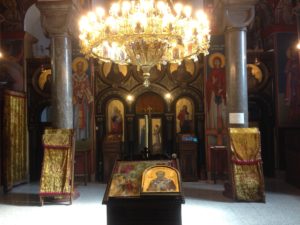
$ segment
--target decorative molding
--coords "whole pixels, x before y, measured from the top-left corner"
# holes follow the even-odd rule
[[[203,73],[199,72],[197,75],[197,77],[195,81],[190,84],[193,87],[199,90],[202,94],[203,96],[204,90],[204,71]]]
[[[77,28],[78,27],[77,22],[78,21],[73,19],[79,17],[78,9],[76,4],[74,4],[72,0],[65,0],[63,1],[38,1],[36,4],[41,13],[41,22],[42,26],[46,33],[47,33],[51,36],[66,36],[71,34],[75,36],[78,33]]]
[[[101,92],[106,89],[110,87],[110,86],[106,84],[101,80],[99,76],[95,76],[96,81],[96,85],[95,92],[96,96]]]
[[[165,113],[166,120],[168,121],[172,121],[175,115],[174,113]]]
[[[131,94],[136,98],[146,92],[153,92],[159,94],[160,96],[164,96],[168,91],[166,88],[161,86],[157,84],[152,83],[149,88],[146,88],[142,85],[140,85],[135,88],[131,91]]]
[[[238,0],[237,2],[231,1],[235,3],[225,4],[224,7],[224,16],[225,26],[228,27],[232,27],[237,28],[246,27],[251,23],[254,18],[255,13],[255,9],[254,5],[256,1],[245,1],[240,3]]]
[[[128,80],[121,86],[128,91],[130,91],[140,83],[142,82],[139,82],[134,78],[132,74],[127,75],[129,76]]]
[[[163,86],[170,91],[174,89],[175,87],[176,89],[177,84],[172,81],[169,76],[164,76],[160,82],[159,83]]]
[[[96,112],[97,114],[104,113],[105,113],[105,108],[103,104],[109,99],[115,98],[123,102],[124,106],[126,105],[127,107],[126,97],[129,93],[121,89],[116,89],[110,88],[112,89],[107,89],[100,91],[102,92],[97,93],[96,100],[96,104],[95,106],[97,111]]]
[[[201,93],[197,90],[191,87],[187,88],[183,88],[185,89],[180,88],[176,88],[171,94],[173,97],[173,105],[176,105],[176,101],[180,98],[187,96],[192,98],[196,107],[195,108],[195,113],[198,112],[203,112],[204,110],[204,102],[203,93]]]
[[[224,28],[233,27],[237,28],[240,27],[246,27],[250,24],[254,17],[255,13],[255,5],[257,1],[258,0],[217,0],[216,2],[215,0],[214,14],[216,18],[215,20],[216,26],[216,33],[220,33],[221,34],[226,29]]]

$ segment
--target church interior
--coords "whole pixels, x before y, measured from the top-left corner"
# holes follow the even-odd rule
[[[223,225],[291,225],[299,224],[300,190],[300,150],[299,146],[300,128],[300,0],[184,0],[179,1],[165,0],[106,1],[102,0],[0,0],[0,225],[34,224],[32,217],[39,221],[49,218],[44,224],[81,223],[119,225],[172,225],[214,224]],[[192,19],[192,10],[202,9],[196,13],[197,20]],[[66,201],[70,206],[62,208]],[[49,219],[56,215],[59,220]]]

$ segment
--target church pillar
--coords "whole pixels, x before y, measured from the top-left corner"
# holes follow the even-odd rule
[[[241,1],[238,3],[229,3],[237,1],[227,1],[224,3],[225,27],[225,43],[226,65],[226,89],[227,95],[228,127],[248,127],[248,103],[247,80],[247,44],[246,35],[247,27],[254,18],[254,5],[255,1]]]
[[[226,49],[225,51],[227,63],[226,68],[227,100],[228,102],[227,107],[229,115],[228,122],[229,127],[248,127],[248,97],[247,88],[246,49],[246,27],[227,27],[225,33],[225,41]]]
[[[41,20],[43,28],[47,32],[51,39],[51,58],[52,80],[52,85],[51,90],[52,96],[52,105],[53,109],[52,114],[53,127],[58,128],[73,128],[73,124],[72,85],[72,77],[71,62],[72,52],[70,32],[74,21],[75,6],[71,0],[66,1],[38,1],[37,6],[41,12]]]
[[[257,0],[223,0],[223,17],[225,32],[225,44],[226,66],[226,70],[227,116],[228,128],[235,127],[248,127],[248,101],[247,78],[247,42],[246,38],[247,30],[247,26],[250,24],[254,17],[255,11],[254,5]],[[227,196],[232,198],[234,194],[234,185],[233,178],[230,145],[227,152],[229,182],[224,184],[225,188],[224,194]]]

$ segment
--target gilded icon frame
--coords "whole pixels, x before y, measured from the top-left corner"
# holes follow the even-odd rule
[[[164,165],[157,165],[149,167],[143,172],[141,187],[141,195],[180,195],[181,191],[181,181],[180,174],[178,170],[172,167]]]

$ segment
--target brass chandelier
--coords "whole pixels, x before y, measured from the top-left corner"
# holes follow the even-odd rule
[[[107,16],[105,14],[105,10],[101,8],[96,8],[95,12],[89,12],[80,19],[79,25],[80,33],[79,38],[80,40],[81,52],[87,56],[97,58],[103,62],[112,62],[123,65],[132,64],[143,70],[144,86],[148,87],[150,83],[149,79],[150,75],[150,68],[158,64],[175,63],[180,64],[182,60],[189,59],[197,60],[197,55],[201,53],[207,55],[209,46],[210,36],[210,31],[208,19],[204,12],[200,10],[193,15],[191,6],[184,6],[179,3],[173,4],[172,0],[165,1],[143,0],[136,0],[134,1],[121,1],[112,4]]]

